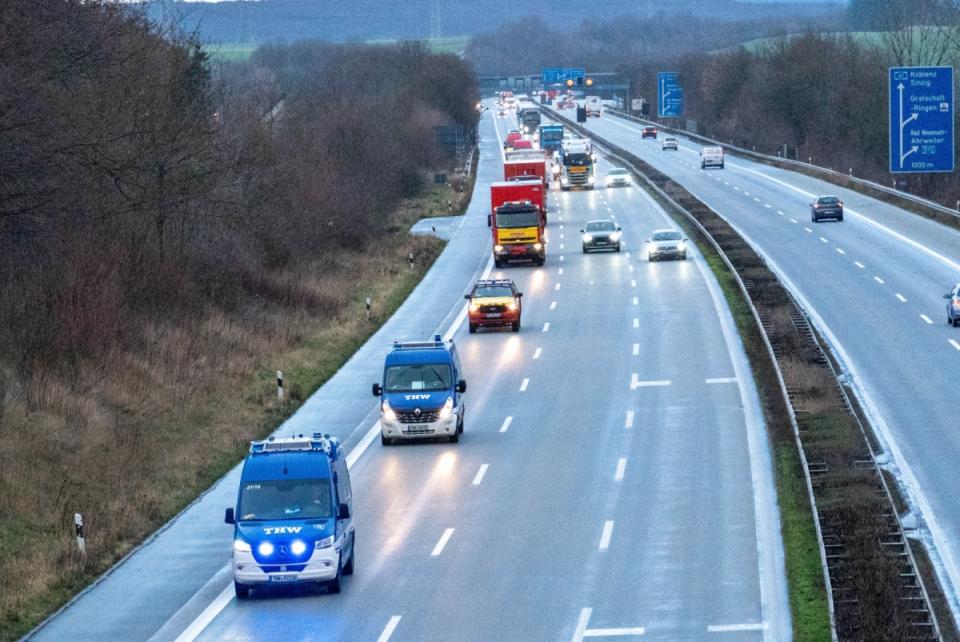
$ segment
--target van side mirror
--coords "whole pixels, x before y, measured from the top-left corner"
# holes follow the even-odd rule
[[[622,232],[622,227],[618,226],[616,229],[617,232]]]
[[[460,393],[465,393],[467,389],[467,384],[465,380],[461,379],[458,382],[457,387],[457,391]]]
[[[464,299],[469,300],[473,297],[472,296],[471,294],[465,294],[464,297]]]
[[[585,229],[583,228],[581,228],[580,231],[581,235],[583,233],[585,233]]]
[[[343,520],[350,518],[350,511],[348,503],[340,503],[339,508],[338,515],[338,519]]]
[[[233,507],[228,507],[225,511],[225,515],[224,520],[226,524],[235,524],[235,516]]]
[[[493,215],[489,214],[487,216],[487,225],[488,227],[492,227],[492,216]]]
[[[946,293],[948,294],[943,295],[943,298],[948,300],[952,298],[952,294],[950,293]]]
[[[516,296],[518,297],[516,298],[521,298],[523,297],[523,293],[522,292],[518,292]]]
[[[378,397],[382,395],[382,388],[380,384],[379,383],[376,383],[372,384],[372,392],[373,396],[377,396]]]

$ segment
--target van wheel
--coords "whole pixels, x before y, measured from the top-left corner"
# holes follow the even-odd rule
[[[459,441],[459,437],[460,433],[458,428],[449,438],[449,442],[452,443],[458,443]]]
[[[352,575],[354,572],[354,564],[356,553],[356,548],[355,533],[351,539],[351,555],[349,561],[343,566],[342,575]]]
[[[521,326],[521,322],[522,321],[518,320],[517,321],[512,323],[511,326],[513,332],[517,332],[520,330]]]
[[[470,323],[468,329],[470,334],[476,333],[478,327],[477,324],[474,324]]]
[[[234,581],[234,585],[236,597],[240,600],[243,600],[248,598],[250,594],[250,587],[246,585]]]
[[[340,594],[342,587],[341,578],[342,580],[342,567],[338,564],[337,574],[334,579],[329,581],[327,584],[327,589],[328,593],[333,594]]]
[[[387,437],[381,433],[381,445],[384,446],[388,446],[392,444],[392,439]]]

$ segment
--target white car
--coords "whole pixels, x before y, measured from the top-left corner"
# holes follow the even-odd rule
[[[608,188],[617,187],[629,187],[632,183],[632,179],[628,171],[623,168],[613,168],[607,172],[605,181]]]
[[[654,231],[650,239],[645,244],[648,261],[652,262],[661,258],[674,258],[686,260],[687,256],[687,244],[688,240],[682,236],[681,232],[671,229],[660,229]]]
[[[677,151],[678,149],[678,139],[671,137],[665,137],[662,142],[662,151],[670,150]]]

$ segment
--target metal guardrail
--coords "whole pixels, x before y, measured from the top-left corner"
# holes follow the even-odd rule
[[[842,179],[910,202],[953,217],[960,220],[960,209],[956,210],[933,201],[874,182],[810,163],[761,153],[664,124],[636,117],[617,109],[605,106],[604,111],[624,119],[643,124],[654,125],[661,129],[682,135],[708,144],[721,146],[736,154],[752,158],[768,164],[781,164],[822,174],[824,179],[837,183]]]

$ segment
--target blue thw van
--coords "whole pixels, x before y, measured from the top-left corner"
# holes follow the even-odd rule
[[[332,593],[340,593],[342,576],[354,573],[355,536],[352,518],[352,493],[345,455],[338,439],[316,433],[311,437],[272,438],[253,442],[243,466],[236,506],[226,509],[225,522],[235,525],[232,562],[235,591],[238,598],[247,598],[252,587],[270,584],[321,583]]]
[[[438,334],[431,342],[395,342],[386,357],[382,381],[372,385],[373,396],[381,397],[381,443],[386,446],[395,440],[437,437],[446,437],[452,442],[457,442],[463,431],[465,408],[462,399],[467,387],[454,342],[445,343]]]

